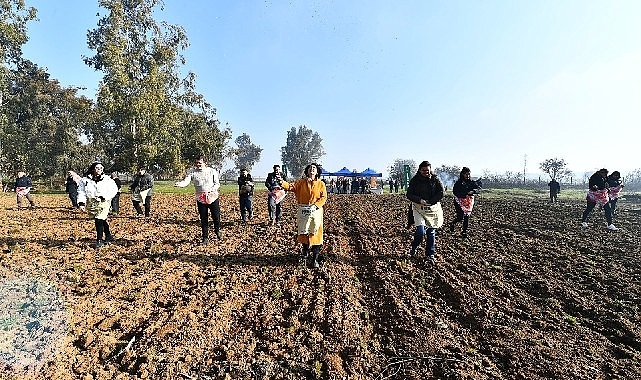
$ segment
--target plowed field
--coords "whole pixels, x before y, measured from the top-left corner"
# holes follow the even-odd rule
[[[298,263],[295,238],[295,206],[291,194],[285,201],[283,226],[268,226],[265,194],[255,195],[255,218],[246,225],[240,221],[236,196],[221,196],[223,238],[198,247],[200,230],[193,195],[155,195],[150,220],[134,218],[128,196],[121,198],[123,214],[109,219],[116,243],[94,251],[94,225],[83,213],[68,209],[69,200],[61,195],[37,195],[37,209],[16,211],[14,195],[0,195],[0,378],[67,379],[427,379],[641,379],[641,204],[621,201],[615,223],[621,230],[607,232],[602,211],[594,209],[588,229],[578,225],[584,202],[547,203],[545,199],[478,199],[471,221],[471,233],[466,240],[444,228],[438,232],[436,265],[425,262],[423,253],[412,259],[406,254],[413,231],[405,229],[407,202],[402,195],[330,195],[325,210],[325,262],[318,271]],[[447,221],[453,218],[452,199],[443,200]]]

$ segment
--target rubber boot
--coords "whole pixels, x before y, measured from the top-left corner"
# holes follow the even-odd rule
[[[301,253],[299,259],[299,260],[301,264],[305,264],[309,256],[310,250],[309,252],[309,247],[307,244],[303,244],[302,246]]]
[[[312,268],[319,268],[320,264],[319,263],[320,245],[316,245],[312,247],[313,259],[311,264]]]

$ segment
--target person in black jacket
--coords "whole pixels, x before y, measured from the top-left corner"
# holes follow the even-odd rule
[[[30,204],[30,208],[35,208],[35,203],[31,194],[30,193],[33,185],[31,179],[27,176],[25,172],[18,172],[14,187],[16,193],[17,205],[19,211],[22,207],[22,202],[23,198],[27,198]]]
[[[455,225],[456,223],[463,222],[461,236],[466,238],[469,225],[469,219],[474,203],[474,195],[479,193],[480,185],[480,181],[471,181],[471,170],[467,167],[463,167],[460,173],[459,179],[453,184],[454,205],[456,214],[456,218],[449,223],[450,232],[454,233]]]
[[[253,180],[251,176],[246,169],[241,169],[240,174],[237,180],[238,188],[239,199],[241,218],[243,222],[247,222],[247,221],[252,219],[253,215],[253,211],[252,206],[254,186]]]
[[[132,192],[132,202],[138,216],[143,216],[143,211],[139,203],[144,202],[144,216],[148,218],[150,214],[151,199],[153,194],[153,188],[154,182],[153,178],[146,170],[145,166],[139,166],[137,175],[134,178],[130,188]]]
[[[608,193],[610,201],[609,201],[611,208],[611,213],[614,219],[616,213],[616,205],[621,191],[624,186],[621,180],[621,176],[619,171],[614,171],[607,177],[608,187]]]
[[[431,164],[427,161],[422,161],[417,172],[410,181],[406,196],[412,203],[414,222],[416,229],[410,250],[410,255],[414,256],[424,237],[427,236],[426,251],[427,258],[431,261],[435,261],[436,245],[436,230],[442,226],[443,222],[443,212],[440,202],[444,195],[444,190],[443,185],[438,177],[431,172]]]
[[[555,203],[558,199],[557,200],[558,195],[560,192],[560,185],[558,181],[554,178],[553,177],[549,183],[548,182],[550,198],[551,203]]]
[[[113,172],[112,174],[111,172],[111,177],[117,186],[118,190],[118,191],[111,201],[111,212],[115,215],[119,214],[119,200],[121,192],[122,184],[121,180],[120,180],[117,172]]]
[[[66,180],[65,187],[65,191],[68,195],[72,203],[72,208],[78,208],[78,204],[77,200],[78,194],[78,189],[80,178],[75,172],[69,171]]]
[[[282,217],[282,200],[286,194],[282,189],[280,184],[283,180],[280,165],[273,165],[273,173],[268,173],[267,177],[265,181],[265,185],[269,193],[268,196],[268,213],[271,225],[279,224]]]
[[[581,223],[583,227],[588,227],[587,218],[597,204],[602,205],[605,215],[607,223],[607,229],[613,231],[619,230],[612,222],[612,212],[609,200],[607,176],[608,178],[608,169],[600,169],[591,176],[589,180],[589,188],[586,199],[587,203],[586,208],[583,213],[582,219]]]

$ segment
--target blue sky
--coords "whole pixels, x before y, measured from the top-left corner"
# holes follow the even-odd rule
[[[158,10],[154,18],[185,27],[189,40],[186,69],[197,74],[197,88],[217,109],[221,123],[229,123],[235,137],[245,132],[264,149],[261,161],[252,169],[254,176],[264,176],[279,159],[288,129],[303,124],[322,135],[326,155],[320,160],[327,170],[372,168],[385,174],[395,159],[429,160],[434,166],[447,165],[469,166],[475,178],[484,172],[521,172],[527,159],[527,173],[539,173],[538,164],[548,158],[564,158],[571,170],[581,173],[604,167],[625,172],[641,167],[637,146],[641,119],[641,1],[625,1],[246,1],[166,0],[164,11]],[[27,4],[37,8],[40,21],[29,23],[30,40],[24,49],[24,56],[44,67],[65,86],[87,87],[85,94],[93,98],[101,75],[82,63],[82,55],[91,55],[86,43],[86,31],[97,26],[98,1],[82,0],[51,1],[27,0]]]

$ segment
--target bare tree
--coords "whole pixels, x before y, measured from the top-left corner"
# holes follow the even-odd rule
[[[567,169],[567,164],[563,159],[555,158],[547,159],[539,164],[539,168],[545,173],[549,175],[551,179],[560,179],[571,174],[571,171]]]

